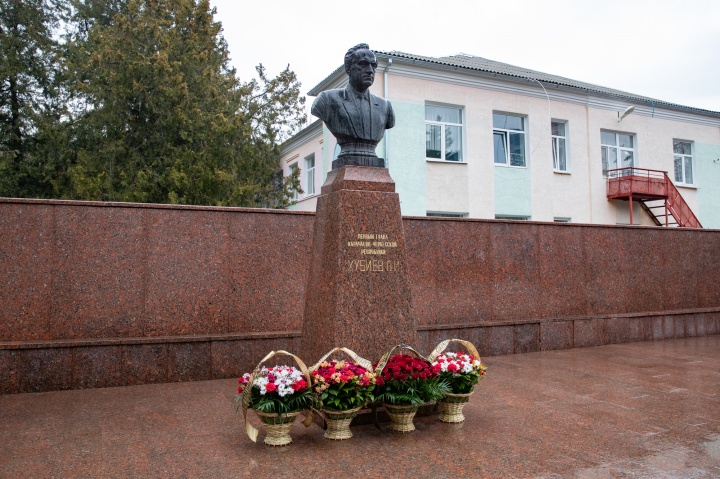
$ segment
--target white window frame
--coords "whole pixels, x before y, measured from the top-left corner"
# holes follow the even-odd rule
[[[426,157],[426,161],[431,161],[451,163],[465,163],[465,153],[464,142],[465,136],[463,124],[464,122],[464,108],[460,106],[435,103],[426,103],[424,107],[433,106],[451,109],[455,109],[459,110],[461,123],[446,122],[427,120],[425,120],[426,144],[425,143]],[[432,158],[427,156],[427,135],[428,125],[434,125],[442,127],[440,136],[443,140],[446,136],[446,127],[448,126],[459,127],[460,131],[459,160],[446,160],[446,142],[441,140],[441,153],[440,158]]]
[[[675,184],[682,186],[686,186],[695,187],[695,176],[694,146],[694,142],[686,140],[673,139],[673,169],[674,175],[673,175]],[[675,150],[676,143],[682,143],[690,145],[690,154],[678,153]],[[679,160],[681,161],[682,176],[682,180],[677,180],[677,171],[675,163]],[[687,179],[687,169],[688,159],[690,164],[690,168],[691,182],[684,181]]]
[[[290,176],[293,174],[293,170],[295,170],[299,168],[298,162],[296,162],[289,165],[288,176]],[[293,200],[298,200],[299,198],[299,194],[297,190],[295,190],[293,194]]]
[[[528,128],[526,115],[493,111],[493,158],[494,166],[514,168],[527,168],[528,163],[527,132]],[[523,151],[523,165],[512,165],[510,157],[510,135],[522,135]],[[514,117],[522,119],[523,131],[517,130],[494,127],[494,115],[496,114]],[[494,139],[497,132],[503,135],[503,139],[505,151],[505,162],[503,163],[495,162],[496,155],[494,150],[495,146],[495,141]]]
[[[306,196],[310,196],[315,194],[315,154],[313,153],[305,157],[306,176]]]
[[[570,173],[570,167],[568,143],[568,121],[564,120],[551,120],[552,155],[553,157],[553,171],[559,173]],[[564,160],[565,164],[565,169],[560,168],[560,163],[556,153],[560,151],[560,143],[564,142],[564,149],[563,149],[565,156]],[[564,125],[564,135],[556,135],[552,134],[552,125],[555,123]]]
[[[639,167],[637,153],[637,136],[633,133],[608,130],[601,130],[601,163],[602,161],[603,151],[607,151],[606,155],[607,161],[601,165],[602,169],[603,177],[607,178],[607,170],[616,168],[609,168],[610,160],[610,153],[611,149],[615,149],[616,161],[616,165],[621,165],[617,168],[635,168]],[[619,135],[626,135],[632,138],[633,148],[621,147],[620,145]],[[622,166],[623,152],[631,152],[632,154],[633,162],[631,166]],[[603,137],[602,133],[606,133],[613,134],[615,138],[615,144],[609,144],[603,143]]]
[[[458,218],[468,218],[468,213],[451,212],[431,211],[427,211],[426,214],[427,217],[435,217]]]

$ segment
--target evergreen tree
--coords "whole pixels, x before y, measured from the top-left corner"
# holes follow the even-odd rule
[[[52,0],[0,0],[0,196],[43,196],[49,194],[50,183],[45,180],[42,173],[43,168],[37,154],[37,131],[52,117],[58,98],[55,80],[57,68],[56,42],[53,38],[53,33],[57,26],[63,6]]]
[[[286,207],[298,185],[298,177],[277,181],[278,142],[302,124],[303,102],[296,77],[289,67],[275,78],[267,78],[262,66],[258,67],[259,79],[241,85],[229,63],[227,46],[221,34],[221,25],[213,20],[214,11],[207,0],[130,0],[119,2],[104,0],[76,0],[75,30],[68,38],[67,61],[73,96],[72,109],[65,122],[67,149],[59,161],[65,169],[64,180],[55,181],[56,192],[65,198],[170,203]]]

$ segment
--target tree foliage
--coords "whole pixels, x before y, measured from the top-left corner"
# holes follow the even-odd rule
[[[43,145],[42,175],[51,183],[53,196],[74,199],[192,204],[286,207],[298,185],[298,177],[277,177],[278,144],[304,122],[300,85],[289,67],[274,78],[268,78],[262,65],[257,68],[258,78],[242,84],[229,64],[228,47],[221,34],[222,28],[207,0],[73,0],[62,51],[63,68],[62,111],[55,114],[55,121],[36,132]]]
[[[57,71],[57,43],[51,35],[58,24],[61,6],[50,0],[0,0],[0,195],[17,196],[40,194],[45,189],[37,177],[35,152],[38,139],[38,130],[47,120],[56,105],[57,94],[55,78]]]

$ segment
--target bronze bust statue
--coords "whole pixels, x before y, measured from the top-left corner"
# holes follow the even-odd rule
[[[344,62],[345,70],[349,77],[349,83],[346,88],[322,91],[317,97],[312,106],[311,113],[323,120],[330,131],[336,138],[341,150],[336,160],[332,162],[332,170],[347,165],[385,167],[384,159],[378,158],[375,152],[376,146],[383,137],[385,130],[393,127],[395,122],[394,113],[390,102],[371,94],[368,90],[373,83],[377,66],[376,55],[363,43],[350,48],[346,54]]]

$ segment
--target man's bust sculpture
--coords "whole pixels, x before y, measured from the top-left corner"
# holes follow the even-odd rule
[[[375,152],[376,146],[383,137],[385,130],[393,127],[395,122],[394,114],[390,102],[371,94],[368,88],[373,84],[377,65],[376,57],[367,44],[359,44],[349,49],[345,56],[344,65],[350,81],[346,88],[322,91],[317,97],[312,106],[311,113],[323,120],[330,131],[336,138],[341,148],[341,152],[331,165],[333,170],[347,165],[385,167],[384,159],[378,158]]]

